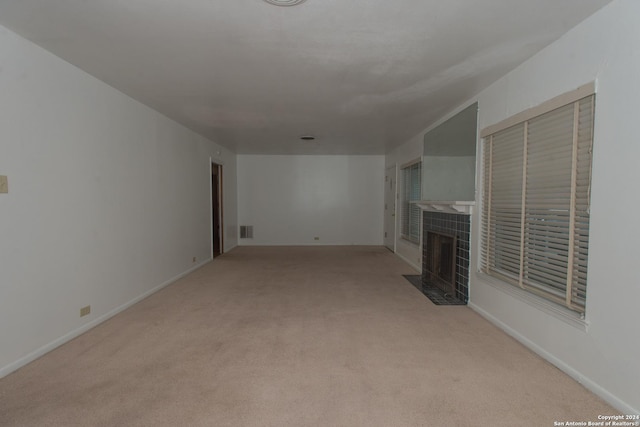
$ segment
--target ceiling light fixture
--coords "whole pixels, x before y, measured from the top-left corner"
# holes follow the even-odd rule
[[[263,0],[267,3],[278,6],[294,6],[302,3],[306,0]]]

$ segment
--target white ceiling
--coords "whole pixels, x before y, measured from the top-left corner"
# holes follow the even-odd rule
[[[0,23],[136,99],[238,153],[273,154],[382,154],[413,136],[572,28],[611,0],[309,0],[295,7],[277,7],[258,0],[0,0]],[[318,137],[316,142],[301,142],[298,137],[309,133]]]

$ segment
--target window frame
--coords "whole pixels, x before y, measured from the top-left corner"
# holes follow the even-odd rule
[[[480,134],[482,141],[482,188],[480,213],[479,271],[500,282],[519,290],[532,294],[584,316],[586,309],[586,285],[590,191],[595,103],[595,83],[591,83],[554,98],[536,107],[529,109],[482,130]],[[566,214],[569,219],[565,234],[561,238],[566,239],[567,255],[565,296],[554,295],[551,286],[532,283],[530,279],[523,279],[528,265],[537,263],[544,266],[544,262],[537,261],[526,255],[525,242],[540,237],[540,232],[527,225],[537,219],[529,213],[534,205],[527,205],[528,180],[533,180],[527,173],[527,135],[529,123],[554,114],[571,106],[576,110],[572,117],[572,151],[563,159],[571,164],[570,196],[566,201],[570,207]],[[493,146],[493,137],[501,136],[513,130],[519,131],[518,126],[522,126],[523,134],[522,174],[521,209],[518,214],[521,218],[519,264],[518,278],[500,271],[495,264],[496,257],[515,255],[507,249],[499,253],[496,249],[497,233],[491,234],[492,214],[496,206],[491,199],[494,189],[492,181],[495,172],[491,170],[494,153],[486,151]],[[590,102],[587,116],[590,127],[588,137],[588,162],[581,160],[581,174],[587,169],[588,177],[587,189],[581,184],[581,202],[584,206],[586,196],[586,213],[582,205],[580,222],[586,215],[586,242],[576,243],[576,234],[585,232],[584,224],[576,225],[576,171],[578,160],[577,145],[580,102]],[[577,270],[577,263],[580,263],[581,285],[577,288],[573,288],[574,279],[573,275]],[[555,216],[557,212],[550,208],[547,213],[552,212]],[[510,150],[518,146],[506,145]],[[573,250],[579,246],[580,253]],[[518,163],[508,164],[513,168]],[[531,186],[535,192],[539,188]],[[543,144],[549,144],[545,139]],[[576,232],[577,227],[583,227]]]
[[[421,199],[422,195],[422,159],[419,158],[404,164],[400,168],[401,183],[400,200],[401,211],[400,220],[400,238],[413,244],[419,245],[421,240],[422,211],[417,204]],[[413,172],[417,168],[417,180]]]

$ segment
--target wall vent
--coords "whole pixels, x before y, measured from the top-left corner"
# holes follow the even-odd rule
[[[241,225],[240,228],[240,238],[243,239],[253,239],[253,226]]]

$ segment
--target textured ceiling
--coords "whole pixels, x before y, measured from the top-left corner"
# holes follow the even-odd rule
[[[406,140],[540,50],[612,0],[309,0],[295,7],[277,7],[258,0],[0,0],[0,23],[125,93],[238,153],[281,154],[382,154]],[[315,142],[301,142],[298,137],[306,133],[318,136]]]

